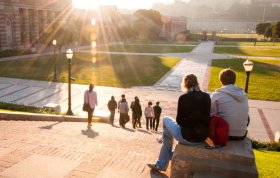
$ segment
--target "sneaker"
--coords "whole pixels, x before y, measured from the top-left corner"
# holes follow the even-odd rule
[[[148,163],[147,166],[153,170],[160,171],[166,171],[162,169],[157,166],[155,165],[157,164],[152,163]]]

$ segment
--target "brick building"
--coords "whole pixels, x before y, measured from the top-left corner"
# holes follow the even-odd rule
[[[169,40],[175,40],[178,34],[182,33],[180,32],[185,32],[187,29],[187,18],[183,17],[174,17],[162,16],[162,20],[163,24],[160,36]]]
[[[47,29],[47,26],[51,24],[56,20],[61,20],[67,10],[71,9],[71,0],[0,0],[0,50],[11,49],[29,48],[36,43],[43,31]]]

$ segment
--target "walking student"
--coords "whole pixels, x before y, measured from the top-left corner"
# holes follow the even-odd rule
[[[157,131],[160,119],[161,111],[162,113],[162,109],[159,105],[160,103],[161,102],[157,101],[155,106],[153,107],[154,111],[155,118],[154,116],[152,126],[153,130]]]
[[[95,107],[98,105],[97,94],[93,89],[94,89],[94,84],[89,84],[89,90],[86,90],[84,94],[84,103],[89,103],[89,108],[87,112],[88,112],[88,126],[86,127],[91,128],[92,124],[91,121],[92,123],[92,118]]]
[[[117,103],[114,97],[115,96],[111,96],[111,100],[109,100],[108,104],[108,108],[110,112],[109,124],[110,123],[113,127],[114,124],[115,110],[117,107]]]
[[[121,127],[125,128],[125,124],[129,121],[129,117],[128,113],[129,109],[128,104],[125,98],[125,97],[124,93],[121,97],[123,98],[118,102],[118,111],[120,114],[119,123]]]
[[[146,128],[147,130],[152,129],[152,118],[154,118],[154,111],[152,106],[152,102],[150,101],[149,100],[148,105],[149,106],[145,107],[145,111],[144,111],[146,119]]]
[[[135,129],[138,122],[139,124],[139,128],[141,128],[141,122],[140,120],[142,116],[142,111],[140,103],[140,100],[137,98],[139,97],[137,97],[134,102],[132,106],[131,107],[132,111],[133,127]]]

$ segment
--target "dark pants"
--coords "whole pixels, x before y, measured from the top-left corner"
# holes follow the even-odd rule
[[[152,125],[153,130],[157,131],[159,123],[159,119],[161,118],[158,117],[156,117],[151,120],[153,120]]]
[[[115,113],[115,110],[111,111],[110,112],[110,117],[109,122],[112,126],[114,122]]]
[[[146,117],[146,129],[149,130],[149,124],[150,126],[150,130],[152,127],[152,117]]]
[[[91,107],[88,111],[88,124],[91,124],[92,120],[93,113],[94,111],[94,107],[92,110]]]
[[[133,122],[133,128],[135,128],[138,122],[140,129],[141,127],[141,120],[140,122],[141,116],[132,116]]]
[[[120,126],[126,126],[124,125],[128,122],[127,118],[128,116],[129,118],[128,113],[120,113],[120,117],[119,122]]]

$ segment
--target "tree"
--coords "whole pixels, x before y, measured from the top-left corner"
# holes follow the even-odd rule
[[[135,22],[133,26],[135,31],[138,35],[139,36],[145,39],[156,39],[158,38],[161,31],[162,25],[161,16],[159,12],[154,10],[149,9],[151,10],[140,9],[134,13],[134,15],[136,18]]]
[[[280,38],[280,21],[276,23],[278,24],[275,25],[275,34],[276,38]]]
[[[265,38],[271,38],[272,40],[272,25],[271,25],[267,27],[266,27],[264,35]]]
[[[257,23],[256,29],[256,33],[260,35],[264,35],[265,33],[266,28],[272,25],[270,24],[272,23],[259,23],[258,25]]]

